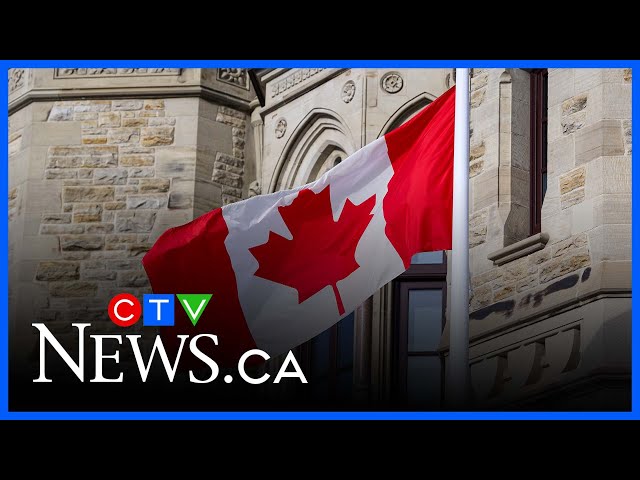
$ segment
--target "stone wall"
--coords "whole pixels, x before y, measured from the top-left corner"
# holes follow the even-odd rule
[[[158,236],[171,227],[185,223],[208,211],[246,196],[244,177],[246,114],[237,108],[196,97],[167,96],[163,98],[97,98],[31,102],[14,111],[9,118],[9,146],[10,318],[17,351],[28,355],[34,352],[36,337],[30,326],[33,321],[44,321],[55,333],[75,335],[71,322],[102,322],[102,331],[113,328],[106,311],[109,300],[117,293],[128,292],[140,297],[151,290],[141,260]],[[85,78],[83,86],[90,86],[94,78]],[[189,78],[199,76],[190,70],[184,74]],[[109,86],[101,75],[101,88]],[[233,91],[236,86],[224,86],[223,90]],[[39,70],[35,76],[49,77]],[[208,83],[215,84],[216,74]],[[24,72],[21,78],[31,78]]]
[[[494,398],[506,390],[517,396],[514,389],[503,389],[515,370],[522,370],[521,395],[571,377],[570,371],[584,375],[587,367],[609,368],[605,346],[596,347],[603,332],[613,328],[624,329],[630,326],[631,248],[631,147],[630,139],[631,105],[630,70],[620,69],[549,69],[548,184],[542,210],[542,236],[507,240],[506,226],[514,209],[508,203],[528,198],[528,184],[519,183],[517,165],[528,160],[528,145],[518,149],[513,142],[505,147],[505,132],[513,132],[528,115],[528,101],[511,102],[512,109],[504,109],[502,90],[508,82],[514,99],[518,96],[515,79],[523,74],[503,69],[474,70],[472,85],[471,194],[470,242],[472,295],[470,299],[472,351],[471,356],[476,388],[481,398]],[[617,347],[627,360],[617,360],[616,368],[629,371],[629,338],[622,338]],[[550,337],[532,336],[527,327],[538,323],[554,334]],[[605,301],[609,294],[615,296],[616,307],[609,312],[590,302]],[[510,248],[521,246],[511,261],[496,260],[495,256]],[[552,336],[568,330],[576,331],[560,343]],[[536,374],[536,369],[551,368],[557,376]],[[572,349],[576,349],[573,360],[566,361]],[[528,223],[528,212],[519,221]],[[538,345],[539,351],[531,350],[531,345]],[[594,356],[587,360],[587,352]],[[600,356],[600,363],[592,359]]]
[[[170,192],[172,179],[161,169],[158,173],[156,149],[174,145],[176,117],[166,115],[164,100],[99,100],[55,102],[46,122],[80,122],[80,145],[49,146],[47,152],[43,188],[60,190],[60,206],[51,205],[42,216],[38,235],[51,237],[60,244],[60,259],[39,261],[34,278],[48,288],[51,304],[40,313],[42,319],[68,329],[73,321],[94,321],[104,319],[105,300],[119,292],[128,292],[138,296],[151,291],[140,260],[152,245],[151,237],[157,217],[162,211],[188,208],[188,202],[176,201],[176,195]],[[82,297],[93,297],[96,301],[74,300]],[[185,213],[184,221],[191,216]]]

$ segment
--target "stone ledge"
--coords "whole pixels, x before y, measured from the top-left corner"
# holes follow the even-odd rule
[[[249,112],[249,102],[239,97],[203,86],[197,85],[186,85],[184,86],[163,86],[127,87],[113,87],[70,89],[32,89],[17,97],[9,102],[9,115],[10,115],[33,102],[42,101],[59,101],[85,99],[158,98],[197,97],[237,109],[244,112]]]
[[[493,261],[494,265],[500,266],[533,253],[544,248],[550,238],[547,233],[539,233],[489,254],[487,258],[492,261]]]

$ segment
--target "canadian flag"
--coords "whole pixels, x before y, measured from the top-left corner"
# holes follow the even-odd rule
[[[451,249],[452,236],[453,167],[455,86],[435,100],[405,124],[362,148],[314,182],[294,189],[255,197],[214,210],[187,224],[167,230],[144,257],[143,263],[155,293],[211,293],[212,297],[195,328],[181,308],[176,308],[175,326],[181,333],[212,333],[219,336],[215,359],[223,364],[232,364],[246,351],[256,347],[275,356],[303,343],[330,327],[361,304],[378,289],[406,270],[413,255],[418,252]]]

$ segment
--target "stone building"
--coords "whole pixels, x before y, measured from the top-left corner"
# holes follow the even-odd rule
[[[71,321],[103,322],[110,328],[104,309],[112,295],[126,291],[139,295],[151,291],[140,260],[161,232],[226,203],[311,182],[360,148],[401,124],[456,82],[452,69],[187,69],[78,68],[72,69],[11,69],[9,75],[9,295],[12,354],[27,358],[35,348],[31,322],[38,318],[60,335],[73,335]],[[470,360],[475,409],[625,409],[630,407],[631,248],[631,69],[473,69],[471,82],[470,229]],[[417,254],[410,269],[378,292],[336,326],[300,347],[298,353],[310,378],[309,399],[364,408],[442,409],[448,348],[448,251]]]

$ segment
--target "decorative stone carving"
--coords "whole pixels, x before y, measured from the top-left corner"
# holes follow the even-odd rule
[[[222,82],[243,88],[249,91],[248,78],[248,74],[247,69],[235,68],[219,68],[217,72],[217,78]]]
[[[24,85],[25,77],[25,69],[13,68],[9,70],[8,87],[9,94],[20,88]]]
[[[129,76],[145,76],[168,75],[180,75],[181,68],[59,68],[55,69],[54,78],[67,78],[71,77],[75,78],[96,77]]]
[[[347,82],[343,85],[341,97],[342,99],[345,103],[349,103],[354,99],[356,89],[355,82],[351,80]]]
[[[250,198],[256,196],[261,195],[261,186],[259,180],[254,180],[256,181],[251,182],[249,186],[248,197]]]
[[[280,118],[277,123],[275,129],[275,134],[277,138],[282,138],[286,132],[287,127],[287,123],[285,119],[284,118]]]
[[[297,70],[283,79],[272,85],[271,94],[272,98],[301,83],[302,82],[326,69],[323,68],[303,68]]]
[[[387,93],[394,94],[400,91],[403,87],[404,82],[402,78],[398,72],[389,72],[383,76],[381,80],[381,86]]]

